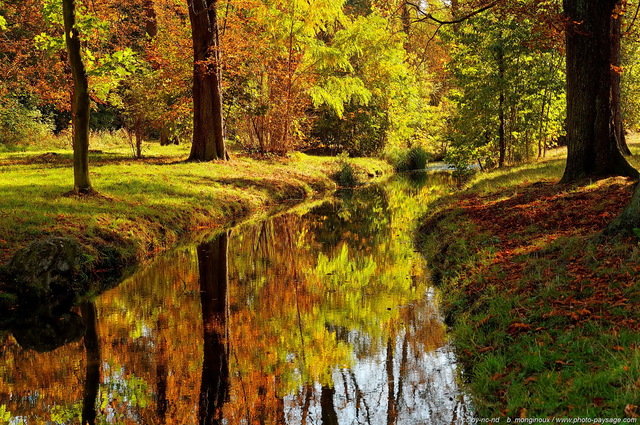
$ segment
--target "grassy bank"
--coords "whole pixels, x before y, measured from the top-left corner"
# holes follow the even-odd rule
[[[70,150],[62,150],[0,154],[0,264],[5,263],[15,251],[32,241],[50,235],[75,237],[87,250],[95,267],[103,267],[117,260],[124,264],[144,262],[189,235],[222,226],[310,198],[327,195],[337,186],[328,176],[340,167],[338,159],[294,154],[289,158],[257,159],[235,156],[229,162],[187,163],[183,161],[188,154],[188,146],[163,147],[151,145],[145,147],[145,159],[133,160],[126,148],[105,148],[90,155],[90,170],[93,187],[100,193],[96,196],[80,197],[69,194],[73,184],[72,157]],[[380,160],[348,159],[363,179],[389,171],[390,167]]]
[[[563,152],[558,150],[552,158],[534,164],[481,175],[469,183],[467,189],[442,201],[424,221],[420,230],[420,241],[431,265],[436,265],[433,276],[441,289],[443,308],[459,358],[465,366],[465,377],[479,417],[608,417],[613,418],[638,417],[640,402],[640,267],[639,238],[615,238],[599,244],[593,239],[620,211],[632,195],[633,183],[621,178],[613,178],[598,182],[585,182],[581,185],[557,185],[564,166]]]

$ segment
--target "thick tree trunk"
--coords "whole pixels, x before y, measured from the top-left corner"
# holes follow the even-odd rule
[[[224,138],[224,128],[222,102],[220,57],[219,40],[216,6],[217,0],[205,0],[201,1],[187,0],[191,24],[194,54],[193,85],[194,128],[192,147],[189,160],[196,161],[209,161],[215,159],[228,159]]]
[[[73,79],[72,110],[73,143],[74,159],[74,190],[78,193],[90,193],[92,190],[89,177],[88,164],[89,134],[89,122],[90,106],[87,76],[81,56],[81,45],[78,32],[75,26],[75,0],[63,0],[63,14],[67,52]]]
[[[637,177],[638,173],[626,160],[618,148],[614,123],[614,106],[611,94],[613,81],[611,63],[612,51],[616,48],[611,39],[611,18],[616,0],[564,0],[564,8],[568,23],[566,34],[567,90],[567,134],[568,156],[564,175],[561,181],[565,183],[587,178],[602,178],[614,175]]]

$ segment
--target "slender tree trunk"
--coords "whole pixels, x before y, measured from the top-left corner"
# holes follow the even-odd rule
[[[622,116],[621,97],[621,40],[622,36],[621,32],[622,16],[613,16],[611,19],[611,40],[612,44],[611,61],[612,86],[611,93],[612,101],[614,109],[614,124],[615,134],[619,149],[623,155],[631,155],[631,152],[627,144],[624,129]]]
[[[143,136],[142,121],[140,117],[138,117],[135,122],[135,156],[138,160],[142,158],[142,150]]]
[[[193,80],[193,92],[194,126],[192,147],[189,160],[196,161],[209,161],[215,159],[228,159],[224,138],[224,128],[222,98],[220,50],[216,6],[218,0],[187,0],[192,31],[194,57]]]
[[[566,31],[567,97],[567,137],[568,153],[565,171],[561,182],[565,183],[587,178],[602,178],[614,175],[637,177],[638,173],[626,160],[618,148],[614,123],[614,108],[612,96],[612,79],[611,66],[612,50],[618,49],[611,40],[611,16],[616,3],[615,0],[564,0],[564,9],[568,24]]]
[[[87,76],[81,56],[81,45],[78,32],[75,26],[75,0],[63,0],[63,14],[67,52],[73,79],[72,110],[73,143],[74,159],[74,189],[76,193],[90,193],[92,189],[89,177],[88,164],[89,134],[89,127],[90,105]]]
[[[498,131],[499,147],[499,158],[498,167],[501,168],[505,165],[506,150],[505,127],[505,115],[504,108],[505,98],[504,89],[505,81],[504,83],[505,74],[504,51],[502,47],[502,32],[499,36],[499,41],[501,44],[497,52],[497,60],[500,86],[499,91],[499,127]]]

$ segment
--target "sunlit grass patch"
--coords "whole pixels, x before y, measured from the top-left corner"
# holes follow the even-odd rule
[[[106,246],[122,250],[128,262],[148,259],[193,231],[227,224],[254,214],[266,214],[268,210],[330,192],[336,188],[328,177],[336,162],[335,158],[296,154],[291,157],[263,160],[233,155],[231,161],[216,161],[205,163],[187,163],[188,146],[160,146],[153,144],[145,145],[144,159],[133,159],[125,147],[104,144],[99,151],[90,152],[90,179],[99,195],[90,197],[69,196],[73,186],[72,153],[68,150],[58,149],[0,154],[0,263],[5,262],[14,251],[32,241],[47,235],[72,235],[90,249],[102,249]],[[365,179],[389,171],[390,167],[380,160],[359,159],[353,162]],[[99,260],[99,254],[95,251],[91,254]]]

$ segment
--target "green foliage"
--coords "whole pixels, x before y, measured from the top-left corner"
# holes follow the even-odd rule
[[[80,2],[76,7],[76,28],[83,40],[83,61],[86,68],[87,75],[91,78],[90,87],[94,96],[103,101],[107,101],[110,93],[117,85],[135,72],[140,67],[140,61],[136,52],[128,47],[109,52],[114,48],[109,44],[112,36],[110,23],[98,17]],[[43,32],[35,37],[34,44],[36,48],[50,54],[57,53],[66,49],[63,27],[62,14],[62,5],[60,1],[46,0],[43,4],[42,11],[45,21],[48,25],[47,31]]]
[[[350,163],[345,155],[340,160],[337,165],[338,169],[329,176],[341,187],[350,188],[357,186],[360,183],[355,170],[351,163]]]
[[[325,106],[320,108],[309,134],[309,146],[327,149],[331,152],[338,152],[345,151],[354,156],[370,156],[378,153],[384,148],[389,127],[388,113],[378,104],[360,105],[351,103],[346,106],[346,111],[341,115]]]
[[[448,136],[453,151],[448,157],[460,169],[480,159],[489,166],[498,164],[500,126],[502,125],[507,162],[521,162],[530,158],[535,154],[542,155],[557,136],[561,134],[564,120],[564,86],[563,59],[560,52],[550,47],[538,38],[531,19],[500,15],[488,12],[477,16],[455,29],[446,27],[442,33],[443,40],[452,46],[452,60],[448,66],[456,88],[447,95],[453,104],[453,114],[449,121]]]
[[[415,70],[407,66],[407,54],[404,48],[402,34],[389,34],[390,22],[374,12],[365,16],[359,16],[339,31],[325,45],[318,45],[310,51],[321,76],[309,92],[318,110],[309,138],[312,146],[318,145],[332,149],[345,150],[354,155],[371,155],[380,153],[390,139],[395,144],[414,138],[425,128],[428,85],[420,85]]]
[[[640,89],[640,48],[637,43],[631,42],[627,43],[622,43],[622,62],[621,85],[621,103],[624,122],[627,129],[635,131],[640,130],[640,98],[636,95]]]
[[[0,97],[0,149],[12,150],[30,145],[34,145],[39,142],[49,134],[52,129],[52,125],[44,118],[39,110],[34,107],[28,106],[23,104],[18,100],[10,96]]]

